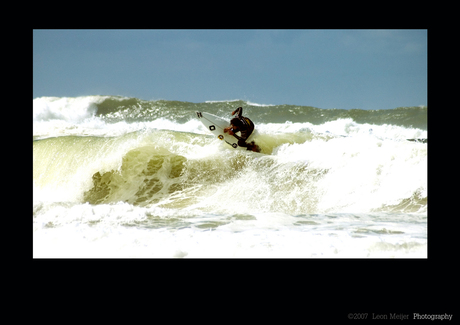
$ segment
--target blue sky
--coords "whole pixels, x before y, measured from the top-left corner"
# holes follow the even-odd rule
[[[33,30],[33,98],[44,96],[71,97],[90,95],[119,95],[147,100],[162,99],[195,102],[239,99],[262,104],[286,104],[345,109],[389,109],[402,106],[427,105],[427,30]]]

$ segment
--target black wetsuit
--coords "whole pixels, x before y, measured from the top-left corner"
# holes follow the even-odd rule
[[[242,116],[242,107],[239,107],[235,112],[236,117],[231,120],[233,136],[237,138],[238,140],[238,145],[242,147],[246,147],[249,149],[247,150],[252,150],[253,146],[253,142],[249,144],[245,142],[247,140],[254,130],[254,125],[252,121],[248,118]],[[241,122],[241,126],[237,126],[233,123],[235,123],[235,119],[237,119]],[[241,136],[236,135],[236,132],[241,132]]]

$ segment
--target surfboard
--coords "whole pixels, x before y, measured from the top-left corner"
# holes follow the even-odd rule
[[[240,149],[247,150],[247,147],[242,147],[238,145],[238,139],[233,136],[228,134],[229,133],[224,133],[224,128],[230,126],[230,121],[224,119],[218,116],[205,112],[198,112],[197,110],[196,115],[207,129],[220,140],[224,141],[226,143],[235,149]],[[246,142],[251,142],[251,135]]]

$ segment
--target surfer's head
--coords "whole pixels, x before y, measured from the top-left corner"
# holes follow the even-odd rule
[[[230,121],[232,125],[238,128],[242,128],[244,126],[242,121],[241,120],[237,118],[234,118]]]

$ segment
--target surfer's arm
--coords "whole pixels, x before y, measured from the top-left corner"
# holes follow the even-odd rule
[[[230,126],[225,128],[224,129],[224,133],[227,133],[228,131],[229,135],[234,135],[234,134],[232,130],[232,126]]]
[[[242,107],[238,107],[235,111],[232,112],[232,115],[235,115],[236,113],[237,117],[241,117],[242,115]]]
[[[234,130],[230,130],[233,131],[231,135],[232,135],[237,139],[239,140],[239,145],[245,147],[245,145],[240,145],[240,142],[245,143],[246,138],[240,136],[236,134],[236,131],[234,134]],[[230,132],[229,133],[230,135]]]

